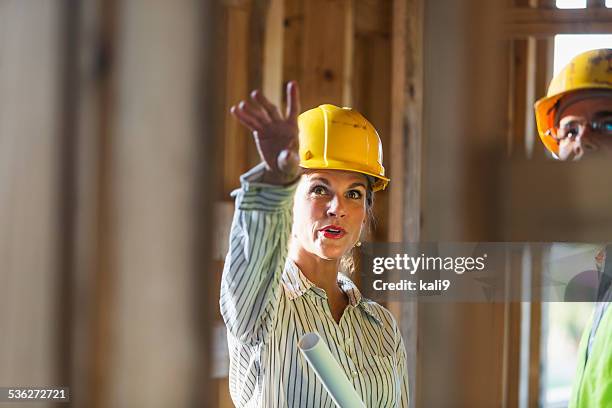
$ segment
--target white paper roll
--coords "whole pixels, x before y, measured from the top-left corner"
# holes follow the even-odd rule
[[[299,341],[298,346],[301,351],[308,362],[313,368],[319,379],[331,396],[338,407],[343,408],[366,408],[344,372],[336,361],[325,343],[318,334],[318,333],[306,333]]]

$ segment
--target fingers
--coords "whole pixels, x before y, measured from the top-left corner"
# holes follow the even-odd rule
[[[251,116],[257,119],[263,125],[271,121],[270,117],[266,111],[255,101],[244,100],[239,103],[238,107],[247,112]]]
[[[245,110],[240,108],[240,106],[242,103],[237,106],[235,105],[230,108],[230,113],[252,132],[259,131],[261,130],[261,124],[258,120]]]
[[[299,89],[296,81],[290,81],[287,85],[286,92],[287,108],[286,115],[288,119],[293,120],[297,120],[297,116],[299,115],[301,108],[300,106]]]
[[[276,106],[267,99],[262,92],[258,90],[251,91],[251,98],[260,105],[260,106],[267,114],[271,120],[276,121],[281,121],[282,119],[278,107]]]

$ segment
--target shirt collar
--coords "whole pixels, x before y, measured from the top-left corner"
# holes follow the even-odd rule
[[[296,264],[292,260],[287,260],[285,268],[281,277],[281,280],[285,294],[289,300],[293,300],[305,294],[309,289],[313,289],[314,292],[321,296],[326,296],[324,291],[319,288],[304,275]],[[382,324],[381,320],[377,315],[371,305],[365,301],[356,285],[345,275],[338,273],[337,281],[340,288],[347,296],[350,304],[355,307],[359,307],[380,324]]]

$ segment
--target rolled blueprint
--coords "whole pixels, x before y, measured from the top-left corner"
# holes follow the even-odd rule
[[[365,405],[349,381],[346,375],[334,358],[326,344],[317,333],[312,332],[304,335],[299,341],[298,346],[301,351],[308,362],[313,368],[319,379],[331,396],[336,405],[341,408],[365,408]]]

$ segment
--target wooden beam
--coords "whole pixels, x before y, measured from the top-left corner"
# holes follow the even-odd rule
[[[393,179],[395,187],[389,189],[389,220],[388,241],[393,242],[401,242],[403,238],[404,180],[406,170],[405,151],[405,108],[407,100],[406,93],[407,25],[407,0],[396,0],[393,4],[392,31],[391,96],[391,137],[390,150],[393,154],[390,164],[389,174]]]
[[[532,272],[531,279],[532,302],[530,304],[530,311],[529,352],[528,405],[531,407],[540,405],[541,367],[541,359],[542,323],[542,282],[541,278],[542,274],[543,256],[541,249],[534,249],[532,253],[531,264],[531,268]]]
[[[202,94],[201,86],[213,79],[202,75],[214,67],[214,59],[202,42],[210,39],[214,15],[197,2],[148,1],[146,12],[140,2],[117,2],[117,38],[121,46],[117,50],[116,91],[114,110],[112,164],[109,170],[113,175],[110,225],[113,229],[114,275],[112,294],[105,305],[112,307],[110,331],[101,333],[101,340],[109,343],[109,387],[100,406],[114,405],[118,401],[127,406],[217,406],[207,398],[208,386],[202,365],[199,377],[195,378],[196,364],[208,361],[210,350],[200,348],[202,343],[207,344],[206,320],[200,316],[213,312],[214,296],[201,278],[208,266],[198,253],[209,255],[208,240],[196,241],[197,228],[202,229],[206,224],[202,218],[209,214],[210,204],[203,200],[204,189],[196,196],[196,189],[217,179],[214,164],[216,156],[212,149],[202,149],[202,142],[213,137],[214,121],[210,114],[215,99],[212,93]],[[172,372],[172,388],[160,372]],[[151,387],[156,393],[143,393],[140,387]],[[207,307],[196,300],[207,297]],[[200,232],[203,238],[211,232],[205,230]]]
[[[223,68],[215,63],[222,47],[217,41],[222,11],[218,4],[203,2],[201,8],[201,48],[198,68],[200,79],[199,105],[203,112],[198,116],[197,132],[205,137],[198,138],[196,157],[200,157],[195,167],[194,234],[194,243],[192,256],[194,260],[192,302],[194,309],[200,311],[195,319],[194,328],[198,339],[195,357],[197,361],[193,376],[193,383],[197,385],[193,390],[189,406],[221,406],[214,382],[210,376],[215,360],[212,356],[215,351],[216,339],[215,332],[211,332],[211,327],[215,327],[215,318],[218,312],[218,291],[209,284],[210,276],[201,273],[201,268],[210,265],[214,274],[221,275],[214,267],[215,263],[211,262],[215,240],[212,233],[219,221],[210,219],[210,213],[214,208],[210,185],[199,182],[207,177],[217,180],[221,178],[220,158],[216,146],[221,143],[218,136],[223,117],[222,108],[215,101],[222,98],[221,89],[217,84],[222,77],[219,71]]]
[[[338,105],[351,105],[351,91],[353,43],[354,28],[353,13],[354,2],[350,0],[310,0],[304,2],[303,51],[302,57],[303,75],[301,93],[303,110],[309,109],[323,103],[330,103]]]
[[[421,233],[421,201],[422,157],[423,67],[423,36],[424,0],[394,0],[392,5],[391,60],[391,126],[389,151],[394,152],[390,159],[389,174],[394,182],[388,193],[389,210],[388,215],[388,242],[419,242]],[[406,347],[408,372],[413,374],[409,377],[411,397],[410,407],[419,406],[418,380],[420,373],[417,356],[418,348],[418,304],[414,302],[389,302],[387,306],[400,322],[400,326]]]
[[[97,57],[99,65],[96,70],[96,80],[93,106],[89,106],[93,119],[98,122],[93,150],[99,149],[96,159],[96,168],[92,171],[97,177],[94,184],[98,190],[94,192],[98,201],[92,206],[95,213],[95,223],[92,227],[97,234],[90,244],[96,245],[91,259],[95,265],[91,285],[93,299],[91,325],[91,358],[87,389],[88,394],[79,401],[94,408],[104,407],[108,402],[112,378],[110,357],[111,351],[109,342],[104,340],[112,330],[112,316],[115,311],[114,292],[116,281],[116,226],[112,221],[116,215],[112,208],[117,196],[113,187],[115,180],[113,169],[114,161],[112,152],[115,151],[115,137],[113,128],[117,113],[113,107],[117,104],[116,86],[117,74],[116,60],[118,31],[118,7],[117,1],[97,2],[93,7],[100,7]],[[88,222],[81,218],[78,222]]]
[[[405,51],[405,86],[404,90],[405,98],[404,113],[402,121],[407,159],[405,166],[406,172],[403,188],[405,200],[404,210],[405,220],[403,224],[404,233],[403,240],[410,242],[419,242],[421,237],[422,170],[423,146],[423,60],[424,0],[408,0],[407,5]],[[419,323],[417,302],[403,302],[401,313],[401,330],[406,345],[408,372],[413,374],[409,377],[411,397],[410,408],[418,407],[420,371],[418,355]]]
[[[374,33],[385,34],[389,33],[391,25],[391,8],[392,2],[388,0],[360,0],[355,3],[355,31],[359,34],[370,34]]]
[[[591,33],[595,34],[612,33],[612,9],[607,8],[603,9],[574,9],[570,10],[562,9],[540,9],[521,7],[511,9],[506,12],[505,31],[506,36],[510,38],[541,37],[548,37],[563,33],[586,34]]]
[[[239,185],[239,176],[248,169],[248,143],[252,143],[249,137],[248,132],[229,112],[229,107],[248,96],[248,39],[250,10],[242,7],[227,7],[225,11],[225,36],[226,40],[225,59],[226,68],[225,72],[224,91],[225,102],[223,142],[220,146],[223,158],[223,169],[220,196],[229,199],[229,193]]]
[[[283,34],[284,0],[270,0],[268,9],[265,17],[266,29],[264,35],[262,88],[265,95],[274,103],[278,106],[281,106],[283,97],[282,87],[283,61]]]
[[[419,242],[421,233],[421,196],[423,135],[422,131],[423,123],[423,34],[424,0],[408,0],[406,59],[405,73],[406,77],[405,91],[406,102],[404,116],[405,132],[407,132],[407,153],[408,157],[406,175],[404,186],[406,191],[406,207],[405,239],[411,242]]]
[[[587,0],[587,8],[606,8],[606,4],[605,0]]]
[[[283,84],[291,80],[295,80],[302,83],[302,68],[303,70],[302,57],[303,31],[304,21],[303,0],[285,0],[284,8],[285,14],[283,24],[284,28],[283,37]]]
[[[534,101],[546,95],[548,87],[553,75],[554,49],[554,38],[540,38],[535,41],[536,60],[535,65],[537,68],[535,71],[535,84]],[[537,135],[537,130],[534,125],[532,137],[537,140],[532,147],[532,157],[536,156],[545,157],[547,153],[543,144],[539,142],[539,138]],[[532,120],[535,120],[533,114],[531,114]]]
[[[527,39],[518,39],[513,41],[511,49],[511,74],[509,91],[511,92],[509,107],[509,122],[511,131],[509,136],[508,145],[508,153],[512,155],[517,155],[522,156],[525,151],[525,140],[524,136],[525,122],[527,82],[528,62],[527,43]]]

